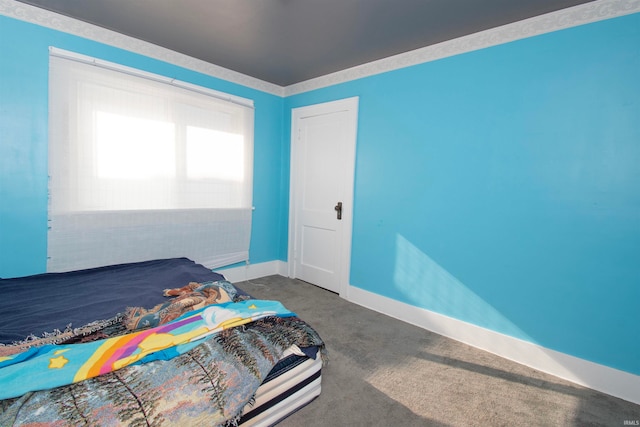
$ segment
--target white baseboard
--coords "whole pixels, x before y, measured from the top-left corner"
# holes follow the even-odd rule
[[[397,319],[434,332],[532,368],[572,382],[640,405],[640,376],[598,364],[537,345],[424,309],[394,300],[350,285],[348,292],[349,301]]]
[[[472,324],[370,292],[350,285],[345,298],[351,302],[444,336],[464,343],[532,368],[598,391],[623,399],[636,404],[640,404],[640,376],[598,364],[477,326]],[[227,280],[234,283],[277,274],[288,278],[287,262],[277,260],[268,262],[236,267],[217,271],[225,276]]]
[[[253,280],[258,278],[276,274],[287,277],[287,262],[276,260],[267,262],[255,264],[248,264],[243,266],[224,269],[216,270],[217,273],[223,274],[228,281],[234,283],[249,280]]]

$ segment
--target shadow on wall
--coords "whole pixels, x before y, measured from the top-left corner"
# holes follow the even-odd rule
[[[447,271],[403,236],[397,233],[396,238],[396,256],[394,276],[394,286],[405,295],[412,304],[432,311],[530,342],[535,342],[532,338]]]
[[[637,402],[637,378],[625,372],[590,362],[540,345],[521,329],[452,275],[403,236],[397,234],[396,239],[396,261],[393,281],[396,289],[402,292],[407,301],[418,309],[419,326],[552,375],[632,402]]]

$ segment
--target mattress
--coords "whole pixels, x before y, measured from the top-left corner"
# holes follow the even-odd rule
[[[272,426],[309,403],[321,393],[321,374],[322,362],[318,350],[310,357],[300,351],[296,346],[292,346],[285,355],[274,367],[257,390],[254,401],[245,406],[239,425],[246,426]]]

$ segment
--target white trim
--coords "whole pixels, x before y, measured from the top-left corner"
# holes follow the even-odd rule
[[[306,117],[345,111],[349,112],[352,120],[349,124],[349,140],[353,142],[345,153],[345,182],[343,202],[345,208],[342,215],[342,232],[340,245],[342,252],[340,259],[340,274],[338,278],[339,295],[346,299],[348,295],[351,260],[351,250],[353,219],[356,151],[359,107],[359,97],[352,97],[303,107],[293,108],[291,113],[290,166],[289,213],[288,268],[288,277],[296,278],[295,265],[297,215],[296,204],[298,170],[295,162],[298,157],[298,144],[293,143],[298,133],[300,119]]]
[[[284,88],[280,86],[219,66],[191,57],[163,47],[72,18],[38,7],[12,0],[0,0],[0,14],[13,18],[84,38],[146,56],[217,78],[278,96],[284,97]]]
[[[287,262],[278,260],[254,264],[247,263],[243,266],[214,270],[218,273],[224,275],[229,282],[235,283],[255,279],[272,275],[276,275],[287,276]]]
[[[623,399],[636,404],[640,404],[640,376],[598,364],[505,335],[424,309],[397,301],[350,285],[349,301],[389,316],[497,355],[521,364],[589,388]]]
[[[140,40],[40,8],[13,0],[0,0],[0,14],[6,16],[120,48],[179,66],[217,78],[275,95],[285,97],[407,67],[514,41],[577,26],[640,12],[640,0],[598,0],[531,18],[469,35],[382,59],[284,87],[274,84],[240,73]]]
[[[385,58],[291,85],[284,88],[284,96],[286,97],[403,68],[482,49],[559,30],[640,12],[640,0],[599,0],[587,3],[501,26]]]
[[[65,59],[99,67],[133,76],[142,78],[177,87],[202,94],[250,108],[254,108],[254,103],[252,99],[244,98],[185,82],[172,78],[111,62],[74,52],[51,46],[49,48],[50,55]]]

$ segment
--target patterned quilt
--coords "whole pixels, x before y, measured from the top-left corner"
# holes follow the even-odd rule
[[[262,381],[288,348],[296,344],[299,348],[314,347],[325,348],[321,338],[308,324],[296,317],[267,316],[238,326],[217,328],[214,333],[173,353],[171,357],[140,357],[144,363],[137,363],[71,384],[39,391],[29,391],[24,394],[0,401],[0,426],[33,426],[40,425],[63,426],[89,425],[102,426],[149,426],[232,425],[236,423],[245,405],[250,402]],[[112,328],[104,333],[121,337],[133,334],[121,328]],[[226,326],[242,323],[232,316],[223,318]],[[210,310],[206,321],[213,325]],[[175,320],[193,317],[193,312]],[[31,352],[49,354],[48,349]],[[206,313],[206,307],[197,312]]]

